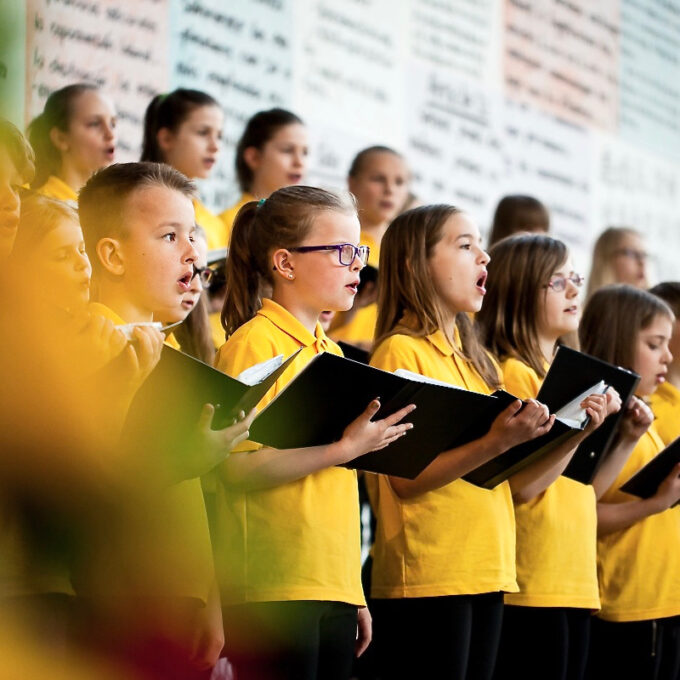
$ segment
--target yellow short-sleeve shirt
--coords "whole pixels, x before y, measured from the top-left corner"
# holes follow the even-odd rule
[[[211,336],[216,349],[220,348],[225,341],[225,331],[221,322],[221,312],[213,312],[209,314],[209,320],[211,332]]]
[[[226,238],[227,245],[231,237],[231,233],[236,216],[243,205],[251,201],[256,200],[254,196],[247,192],[244,192],[236,203],[220,213],[219,218],[224,225]]]
[[[513,506],[509,485],[506,481],[491,490],[482,489],[461,479],[411,499],[400,499],[392,489],[388,477],[380,475],[379,481],[377,533],[374,548],[372,596],[376,598],[426,597],[517,590],[515,574],[515,531]],[[371,365],[390,371],[402,368],[470,390],[489,394],[490,389],[471,364],[456,354],[442,332],[438,331],[430,336],[418,338],[403,334],[396,334],[381,342],[373,354]]]
[[[680,506],[676,506],[663,512],[647,517],[627,528],[598,539],[598,570],[602,608],[599,616],[606,620],[619,622],[647,620],[680,615]],[[653,424],[641,438],[625,464],[616,481],[600,500],[604,503],[621,503],[636,500],[635,497],[620,491],[620,487],[665,447]]]
[[[243,492],[226,487],[220,480],[217,490],[216,564],[223,605],[259,601],[314,600],[337,601],[363,606],[364,598],[360,580],[360,531],[358,489],[355,472],[338,466],[324,469],[298,480],[270,489]],[[250,366],[281,354],[288,356],[302,347],[300,353],[260,403],[260,409],[275,397],[304,367],[317,353],[326,352],[343,355],[338,346],[326,337],[319,323],[313,335],[286,309],[269,299],[264,299],[262,307],[255,317],[238,329],[219,350],[215,366],[234,377]],[[253,451],[261,446],[254,442],[245,442],[238,447],[240,451]]]
[[[368,264],[374,267],[378,268],[381,248],[381,243],[375,239],[372,235],[364,231],[362,231],[360,235],[360,244],[369,246],[370,250],[369,255]]]
[[[335,341],[342,341],[351,344],[357,344],[372,345],[374,338],[377,321],[377,303],[372,303],[359,309],[349,322],[336,329],[330,333]]]
[[[55,175],[51,175],[47,180],[37,191],[40,194],[68,203],[77,209],[78,197],[77,192],[65,182]]]
[[[197,198],[193,202],[194,206],[196,223],[205,231],[206,235],[208,250],[223,248],[227,245],[228,237],[224,224],[221,219],[205,207]]]
[[[126,594],[169,597],[187,597],[206,602],[214,579],[212,552],[206,512],[199,478],[194,478],[172,485],[160,493],[150,494],[148,498],[134,498],[123,510],[123,521],[112,530],[106,549],[97,565],[106,576],[112,593],[122,592]],[[111,309],[100,303],[91,303],[90,309],[118,324],[124,323],[123,319]]]
[[[596,496],[592,486],[561,476],[542,493],[530,501],[515,506],[517,579],[520,592],[507,594],[505,598],[506,604],[535,607],[570,607],[599,609],[599,598],[596,561],[597,525]],[[522,399],[535,398],[543,381],[530,366],[515,358],[509,358],[501,364],[506,391]]]
[[[680,390],[668,381],[661,384],[653,394],[650,399],[650,404],[653,412],[656,417],[654,424],[658,434],[665,444],[668,445],[677,438],[680,437]]]

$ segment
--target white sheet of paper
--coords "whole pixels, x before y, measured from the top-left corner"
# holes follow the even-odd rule
[[[606,392],[607,386],[602,380],[590,388],[586,390],[566,405],[557,411],[556,416],[558,420],[571,427],[578,428],[582,427],[587,415],[584,409],[580,408],[580,403],[588,396],[594,394],[602,394]]]
[[[411,380],[422,383],[433,384],[460,390],[463,389],[455,385],[413,372],[403,369],[396,369],[394,372],[395,375]]]
[[[252,366],[245,370],[237,376],[237,379],[244,384],[249,386],[253,386],[261,382],[282,365],[284,356],[285,355],[281,354]]]

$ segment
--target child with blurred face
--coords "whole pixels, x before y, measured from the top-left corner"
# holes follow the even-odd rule
[[[20,200],[19,193],[20,187],[33,179],[34,171],[34,158],[33,151],[20,132],[15,126],[4,118],[0,118],[0,261],[10,254],[16,236],[20,210]]]
[[[27,130],[36,155],[36,174],[31,186],[49,197],[75,203],[80,189],[94,172],[114,162],[117,142],[117,119],[114,104],[97,87],[87,84],[74,84],[53,92],[47,99],[43,112],[32,121]]]

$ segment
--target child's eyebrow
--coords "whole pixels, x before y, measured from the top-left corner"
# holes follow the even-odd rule
[[[472,234],[470,233],[467,233],[456,236],[456,240],[463,238],[475,239],[474,238],[476,237]]]
[[[182,228],[183,226],[181,223],[170,221],[166,222],[163,222],[157,225],[158,229],[167,227]],[[194,227],[195,229],[195,224]]]

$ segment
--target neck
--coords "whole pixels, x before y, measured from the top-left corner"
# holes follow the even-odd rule
[[[68,185],[77,193],[80,191],[89,178],[91,173],[85,172],[75,167],[67,160],[63,160],[60,170],[57,176]]]
[[[251,186],[246,193],[250,194],[256,199],[269,198],[269,197],[273,191],[271,188],[265,186],[260,182],[254,180]]]
[[[98,280],[95,288],[97,292],[96,301],[106,306],[112,310],[127,323],[149,322],[153,320],[153,313],[141,306],[131,301],[130,296],[123,286],[118,283],[105,280]]]
[[[559,337],[547,336],[539,336],[538,341],[540,351],[544,358],[548,363],[552,362],[554,354],[555,345]]]
[[[285,308],[296,318],[297,318],[310,333],[314,334],[319,316],[324,309],[311,308],[306,305],[295,292],[293,286],[285,286],[277,286],[274,290],[272,296],[273,301]]]
[[[668,372],[666,377],[667,381],[675,387],[680,389],[680,361],[672,363],[669,367]]]
[[[442,319],[443,325],[442,330],[447,337],[453,339],[455,335],[456,318],[457,312],[452,310],[442,310]]]

